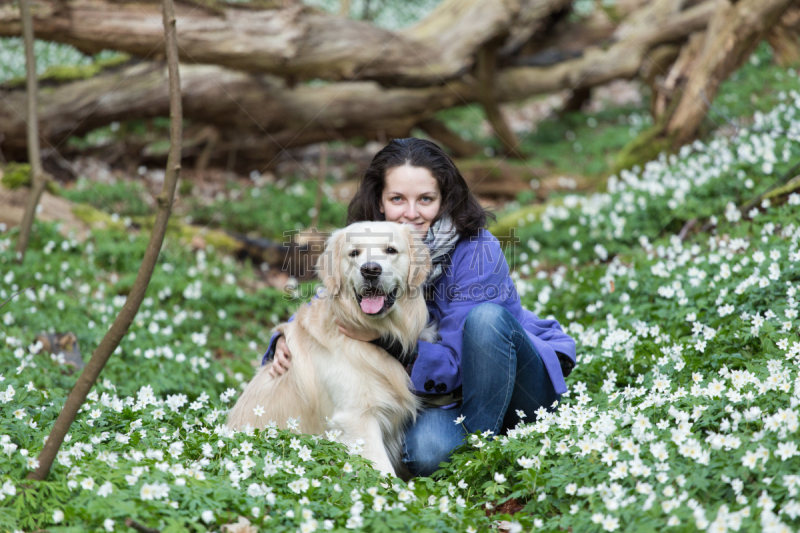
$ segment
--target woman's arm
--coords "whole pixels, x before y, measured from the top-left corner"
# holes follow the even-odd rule
[[[463,326],[470,311],[479,303],[490,302],[502,305],[505,298],[516,292],[508,274],[508,266],[498,241],[487,232],[470,239],[462,240],[453,252],[447,273],[433,290],[433,299],[441,314],[438,325],[439,341],[434,343],[422,341],[418,342],[418,355],[410,377],[417,392],[442,394],[454,392],[461,384],[461,354],[463,339]]]

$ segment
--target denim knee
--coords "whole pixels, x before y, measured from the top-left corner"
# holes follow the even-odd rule
[[[457,410],[444,410],[432,408],[421,412],[416,424],[406,431],[403,448],[403,462],[412,474],[418,476],[428,476],[439,469],[439,464],[443,462],[449,462],[451,452],[463,443],[464,437],[463,428],[453,425],[453,418],[458,415]]]
[[[483,332],[493,330],[502,332],[508,330],[508,318],[511,314],[507,310],[500,305],[495,303],[485,302],[474,307],[469,312],[465,321],[463,329],[470,332]]]
[[[423,443],[412,444],[404,449],[403,460],[405,465],[414,476],[429,476],[438,470],[440,463],[449,462],[451,449],[446,449],[436,442],[432,442],[427,444]]]

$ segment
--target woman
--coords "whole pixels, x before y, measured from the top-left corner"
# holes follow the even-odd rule
[[[522,307],[498,240],[485,229],[489,215],[479,204],[450,158],[435,144],[420,138],[394,139],[373,158],[348,209],[348,222],[384,220],[415,225],[430,249],[433,267],[426,283],[426,299],[430,316],[437,323],[441,340],[435,343],[419,341],[408,368],[414,389],[427,406],[405,434],[403,461],[413,475],[431,475],[464,440],[465,434],[488,430],[496,434],[515,426],[523,415],[533,418],[538,408],[551,409],[567,389],[564,378],[575,364],[575,343],[554,320],[541,320]],[[274,357],[272,376],[288,371],[291,357],[283,337],[272,339],[264,360]],[[349,331],[340,326],[340,332],[360,340],[381,343],[368,333]],[[382,346],[399,358],[394,345]]]

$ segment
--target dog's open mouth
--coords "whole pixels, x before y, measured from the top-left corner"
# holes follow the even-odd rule
[[[358,302],[363,312],[369,315],[376,315],[389,310],[395,302],[398,290],[398,288],[393,289],[389,294],[385,294],[380,288],[367,288],[363,294],[355,293]]]

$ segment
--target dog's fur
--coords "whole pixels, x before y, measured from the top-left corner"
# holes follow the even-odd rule
[[[292,368],[275,380],[268,374],[272,362],[261,368],[246,388],[229,415],[227,425],[235,430],[245,427],[263,428],[271,420],[284,429],[288,418],[300,419],[299,430],[305,433],[321,434],[325,431],[341,430],[341,442],[351,446],[363,440],[361,455],[370,460],[384,473],[394,474],[400,462],[403,428],[415,418],[418,405],[414,394],[409,390],[410,380],[400,363],[381,348],[369,343],[353,339],[340,333],[335,319],[350,330],[368,330],[396,339],[407,349],[415,345],[419,338],[434,340],[435,331],[425,328],[428,316],[426,305],[420,289],[430,269],[430,256],[426,246],[413,236],[408,227],[388,222],[360,222],[335,232],[328,241],[318,264],[325,290],[309,304],[302,306],[293,321],[279,325],[276,329],[285,335],[292,358]],[[368,315],[360,306],[356,294],[362,295],[377,286],[387,294],[397,287],[398,291],[394,304],[379,315]],[[381,272],[379,279],[367,280],[361,267],[368,262],[380,264]],[[252,409],[261,405],[266,413],[258,418]],[[386,253],[391,245],[398,253]],[[359,256],[351,257],[353,250],[359,250]]]

